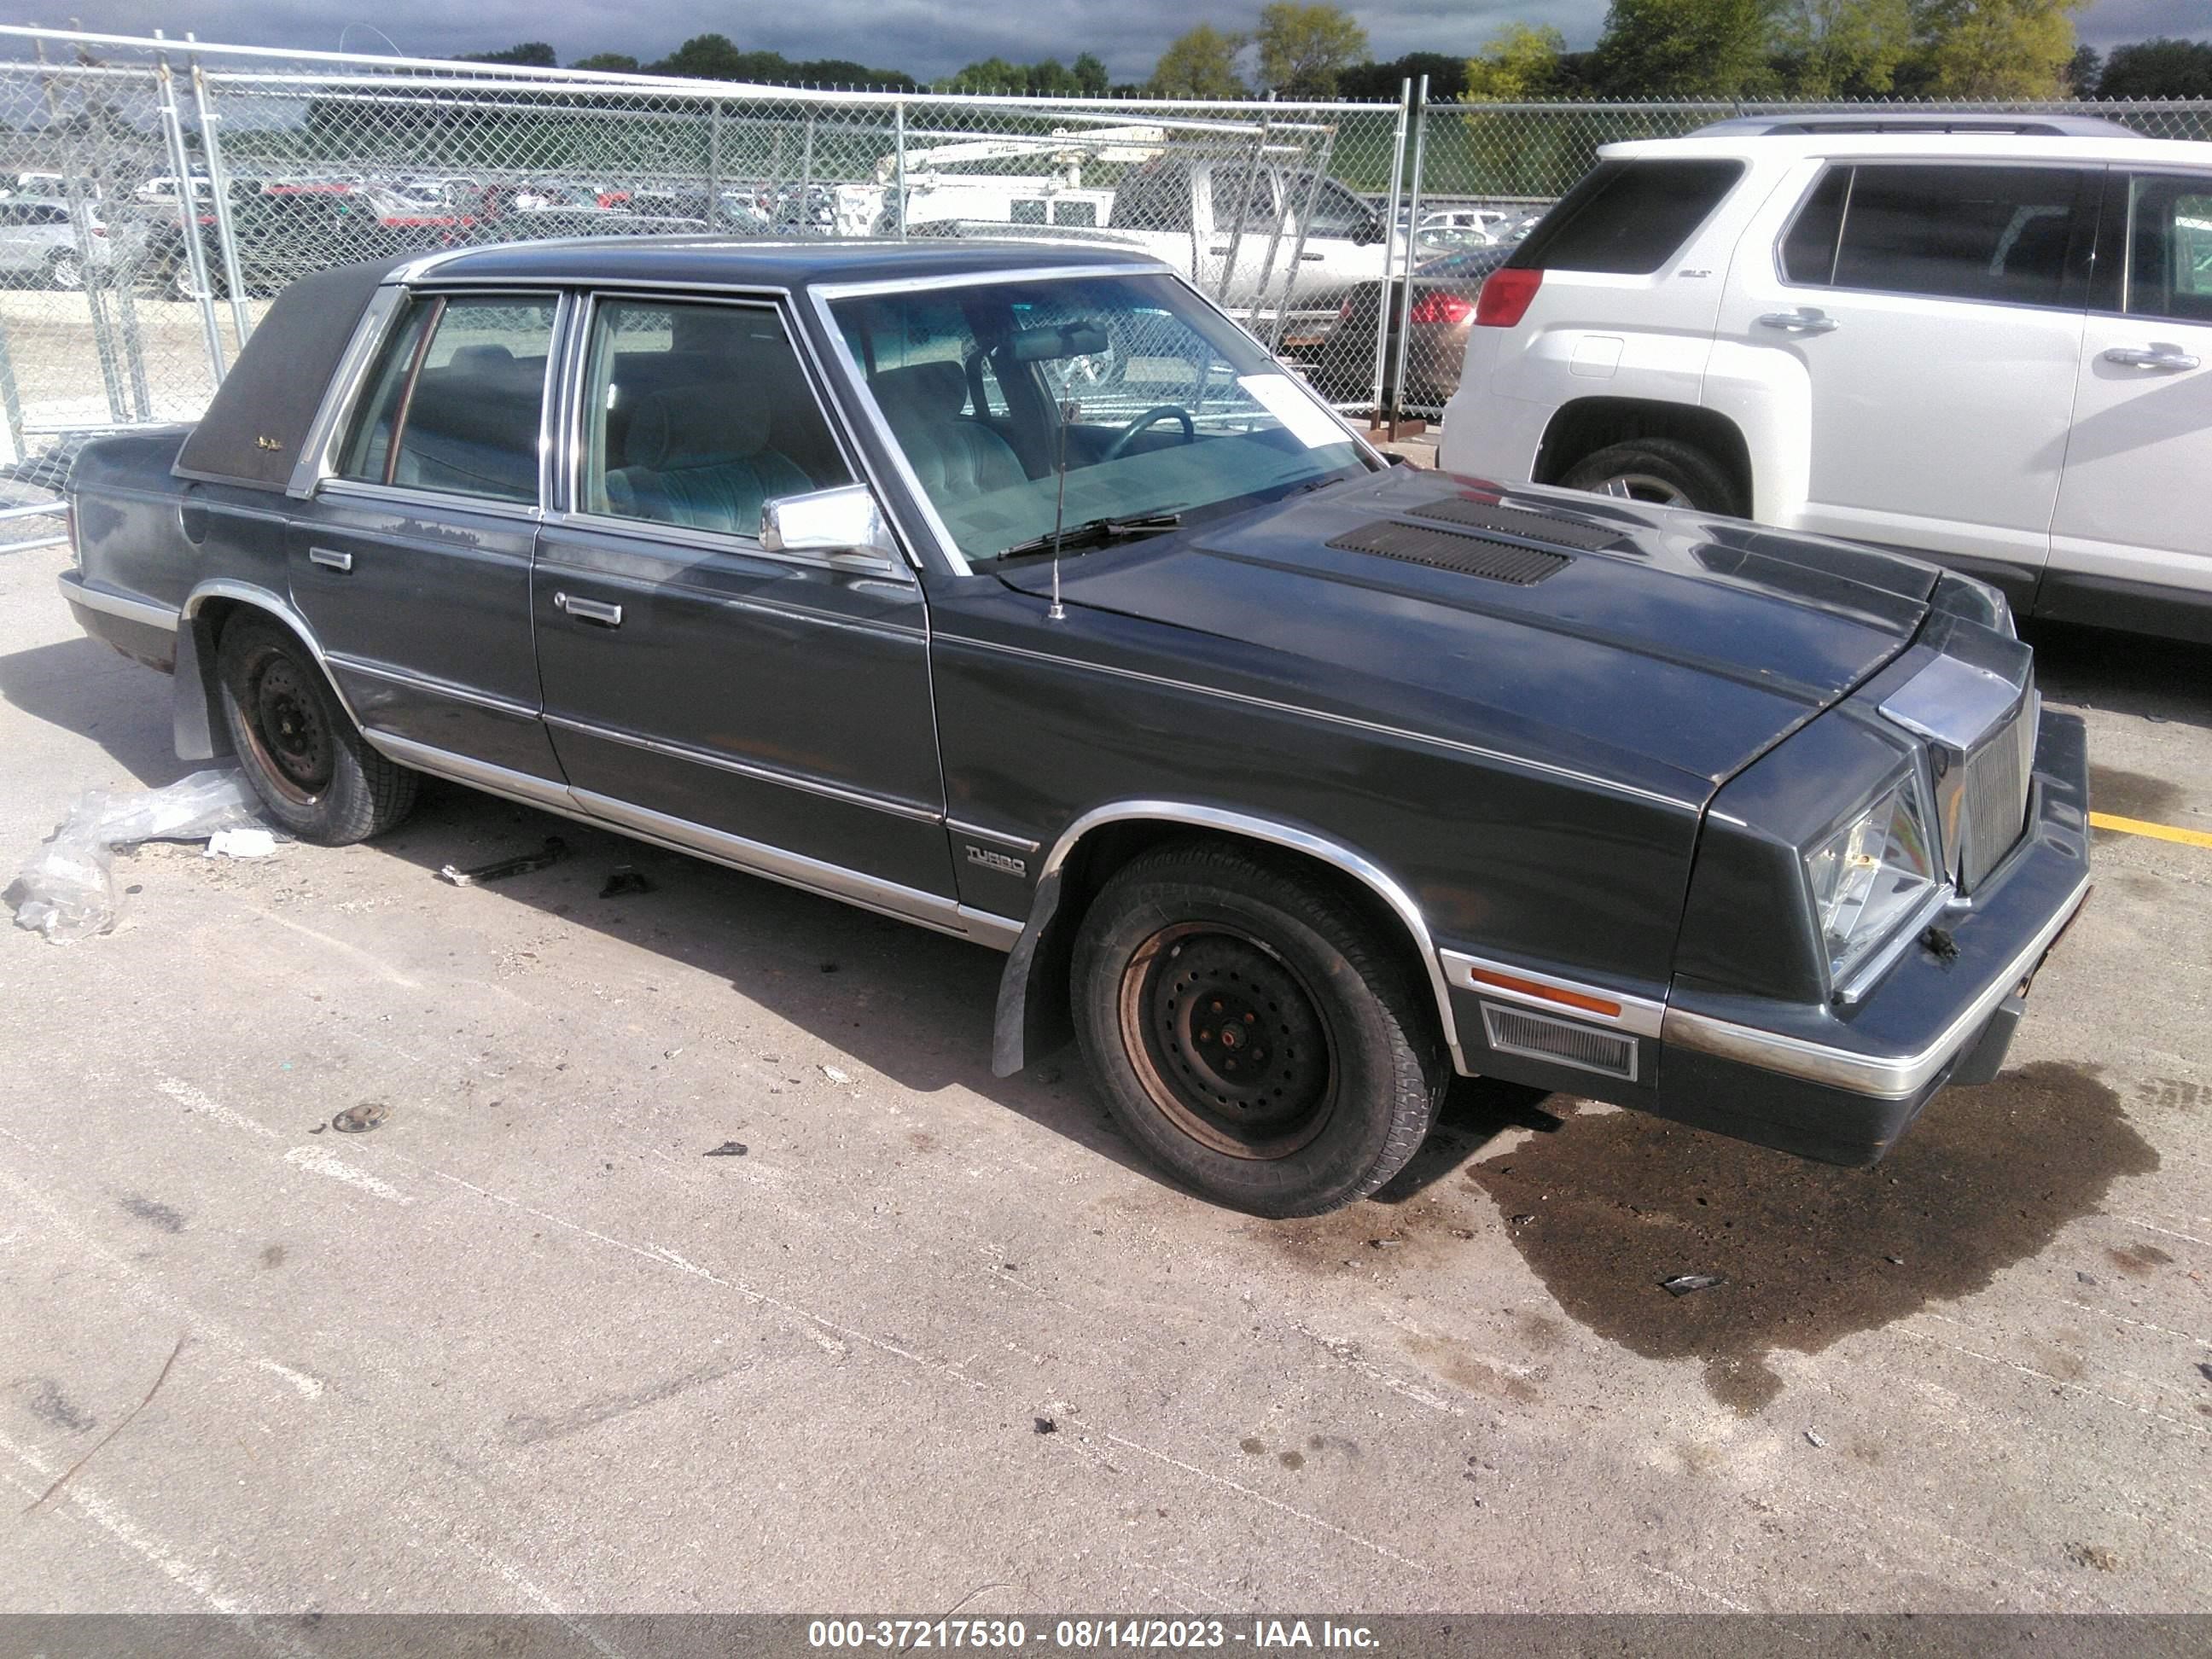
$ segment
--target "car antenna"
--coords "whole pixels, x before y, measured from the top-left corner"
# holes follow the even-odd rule
[[[1053,534],[1052,596],[1047,620],[1057,623],[1066,621],[1066,611],[1061,598],[1060,578],[1060,558],[1064,518],[1066,467],[1067,429],[1079,415],[1080,404],[1073,400],[1063,402],[1055,400],[1054,406],[1058,417],[1055,518]]]

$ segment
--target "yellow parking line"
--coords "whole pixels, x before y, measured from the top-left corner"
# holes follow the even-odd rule
[[[2088,817],[2094,827],[2212,849],[2212,833],[2191,830],[2093,811]]]

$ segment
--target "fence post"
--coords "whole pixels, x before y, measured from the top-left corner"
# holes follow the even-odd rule
[[[212,381],[219,386],[228,370],[199,230],[197,206],[171,65],[166,52],[157,56],[155,75],[160,116],[177,186],[183,249],[201,315]]]
[[[1225,307],[1240,248],[1245,220],[1249,213],[1253,188],[1263,160],[1272,126],[1273,92],[1271,88],[1268,96],[1270,106],[1263,118],[1244,176],[1240,193],[1234,204],[1235,219],[1216,296],[1217,301]],[[1220,209],[1217,196],[1215,212],[1217,227]],[[1194,218],[1194,252],[1196,245],[1195,222]],[[1194,272],[1200,268],[1194,261],[1193,267]]]
[[[707,171],[707,224],[710,232],[720,228],[722,176],[722,105],[718,98],[709,105],[708,144]]]
[[[805,117],[800,166],[799,198],[801,212],[811,224],[811,178],[816,130],[816,116],[811,106]],[[833,237],[838,234],[833,191],[830,234]]]
[[[0,325],[0,410],[3,410],[7,428],[12,445],[9,460],[19,463],[29,460],[21,399],[3,323]]]
[[[43,40],[33,42],[51,129],[61,136],[60,149],[64,175],[64,193],[78,255],[94,343],[112,420],[120,424],[129,420],[123,390],[92,252],[83,180],[88,175],[76,160],[54,81],[47,65]]]
[[[195,103],[210,182],[218,243],[234,321],[235,340],[241,350],[252,328],[241,275],[230,201],[228,175],[222,160],[217,129],[218,116],[212,110],[200,59],[195,52],[189,58]],[[195,38],[188,33],[186,39],[189,43]]]
[[[906,179],[907,172],[905,102],[902,97],[895,100],[895,123],[896,216],[897,239],[902,242],[908,239],[908,212]]]
[[[1305,246],[1310,234],[1312,217],[1316,211],[1332,156],[1337,126],[1332,123],[1326,127],[1318,160],[1315,163],[1304,211],[1299,217],[1298,227],[1285,276],[1285,287],[1270,343],[1270,354],[1279,356],[1291,307],[1297,287]],[[1285,205],[1289,205],[1289,175],[1285,175]]]
[[[1401,409],[1405,400],[1404,381],[1414,280],[1415,251],[1425,162],[1429,76],[1421,76],[1415,97],[1412,175],[1409,191],[1406,279],[1398,298],[1398,337],[1389,410],[1389,434],[1392,441],[1397,439]]]
[[[1408,120],[1413,85],[1409,76],[1401,82],[1401,103],[1395,131],[1389,187],[1384,207],[1384,249],[1382,280],[1377,295],[1371,418],[1378,425],[1383,416],[1390,317],[1393,312],[1393,283],[1395,278],[1399,195],[1404,181]],[[1413,253],[1413,227],[1409,216],[1406,228],[1406,248],[1409,272]]]

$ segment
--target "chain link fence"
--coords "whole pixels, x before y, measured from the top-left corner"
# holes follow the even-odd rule
[[[799,89],[233,47],[4,27],[0,34],[31,55],[0,63],[0,400],[15,476],[51,479],[76,435],[118,426],[194,419],[274,294],[301,275],[349,261],[524,239],[693,233],[757,238],[981,237],[1132,246],[1182,271],[1345,411],[1434,416],[1455,384],[1475,294],[1527,226],[1615,140],[1679,135],[1731,115],[1822,106],[1721,103],[1419,105],[1411,90],[1399,105],[1029,99]],[[1973,106],[2105,114],[2155,137],[2212,138],[2212,100],[2154,103]]]

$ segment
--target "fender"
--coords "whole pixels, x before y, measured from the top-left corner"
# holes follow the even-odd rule
[[[173,734],[178,757],[184,759],[210,759],[234,752],[227,721],[221,717],[213,637],[200,614],[210,600],[228,600],[261,611],[285,626],[307,645],[348,719],[360,730],[363,725],[332,671],[315,632],[287,598],[264,587],[234,579],[217,578],[200,582],[187,597],[179,614],[173,712]]]
[[[1117,822],[1152,822],[1206,830],[1290,849],[1321,861],[1358,882],[1380,900],[1402,925],[1431,984],[1440,1026],[1456,1072],[1468,1074],[1442,962],[1424,915],[1410,893],[1377,864],[1356,850],[1298,827],[1191,802],[1133,799],[1104,805],[1083,813],[1061,833],[1044,862],[1028,920],[1012,948],[1000,981],[994,1025],[993,1067],[995,1076],[1010,1076],[1022,1069],[1029,1059],[1061,1045],[1073,1036],[1065,995],[1079,916],[1061,916],[1066,866],[1085,837],[1101,826]]]

